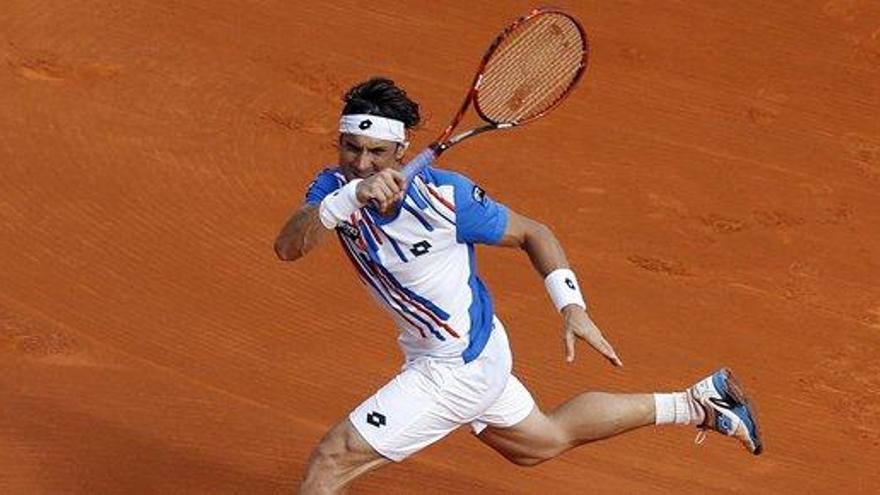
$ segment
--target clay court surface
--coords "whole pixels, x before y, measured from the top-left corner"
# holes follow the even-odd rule
[[[427,118],[414,145],[427,145],[455,110],[484,49],[498,29],[533,5],[527,2],[330,2],[166,0],[87,1],[1,0],[0,5],[0,494],[172,494],[293,493],[308,454],[326,430],[395,373],[401,360],[389,320],[371,301],[336,245],[329,244],[293,265],[276,260],[271,242],[317,170],[334,161],[339,97],[345,88],[375,73],[391,76],[421,102]],[[444,157],[442,165],[467,173],[499,200],[554,227],[580,275],[595,318],[627,365],[616,371],[582,345],[574,365],[563,363],[559,321],[523,253],[481,247],[480,268],[510,333],[518,374],[546,409],[583,390],[655,391],[681,388],[723,364],[735,369],[757,401],[767,450],[759,459],[718,435],[694,446],[691,428],[648,429],[588,446],[533,469],[514,467],[462,430],[400,465],[389,466],[354,485],[354,493],[877,493],[880,488],[880,287],[880,3],[871,0],[653,2],[557,1],[583,20],[595,45],[591,67],[579,90],[556,113],[531,126],[467,142]]]

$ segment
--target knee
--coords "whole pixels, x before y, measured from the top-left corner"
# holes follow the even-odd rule
[[[318,446],[313,450],[308,463],[307,471],[329,472],[336,470],[343,464],[343,460],[345,456],[345,450],[342,443],[338,442],[332,442],[325,439],[320,442]]]
[[[318,445],[313,451],[306,466],[301,493],[324,493],[330,491],[341,484],[341,480],[344,476],[346,469],[346,460],[348,451],[345,439],[336,436],[330,433]]]

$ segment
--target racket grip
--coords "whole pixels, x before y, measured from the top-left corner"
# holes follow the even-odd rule
[[[435,161],[438,155],[432,146],[424,150],[417,155],[404,166],[402,172],[406,179],[407,187],[414,177]]]

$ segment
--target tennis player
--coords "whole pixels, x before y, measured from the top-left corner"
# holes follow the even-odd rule
[[[700,428],[700,441],[709,430],[737,438],[751,453],[760,454],[762,446],[755,417],[742,390],[728,369],[721,369],[687,389],[670,393],[620,394],[586,391],[549,412],[542,411],[522,383],[512,373],[512,358],[505,327],[495,313],[490,292],[478,275],[474,244],[522,248],[544,281],[550,299],[560,313],[566,361],[574,360],[576,339],[583,339],[614,366],[623,366],[620,358],[588,314],[578,281],[551,229],[516,212],[492,198],[468,178],[454,172],[428,167],[408,185],[400,172],[411,129],[419,123],[419,105],[389,79],[373,78],[347,91],[339,124],[339,166],[322,170],[309,187],[303,204],[284,225],[273,246],[280,260],[295,261],[334,233],[364,286],[390,314],[399,331],[398,342],[405,356],[402,371],[330,430],[313,451],[306,468],[301,493],[338,493],[357,477],[391,462],[399,462],[466,424],[480,440],[517,465],[532,466],[555,457],[574,447],[648,425],[694,425]]]

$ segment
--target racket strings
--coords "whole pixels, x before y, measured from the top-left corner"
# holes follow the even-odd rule
[[[575,27],[568,34],[574,33],[575,45],[559,37],[564,32],[553,19],[546,18],[541,22],[537,22],[519,34],[499,56],[491,68],[493,77],[488,77],[483,90],[486,97],[479,102],[498,119],[514,121],[530,117],[543,111],[554,103],[568,88],[580,68],[582,54],[579,33]],[[576,45],[576,50],[565,49]]]
[[[574,22],[566,16],[554,12],[537,16],[509,33],[487,63],[480,82],[477,103],[484,116],[497,123],[516,123],[536,117],[551,107],[570,89],[577,78],[584,63],[585,42],[580,31]]]

